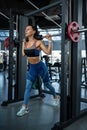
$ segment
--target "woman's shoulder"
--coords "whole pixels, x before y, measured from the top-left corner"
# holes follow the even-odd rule
[[[36,40],[36,44],[41,44],[42,42],[42,40]]]
[[[42,44],[43,44],[42,40],[36,40],[36,47],[40,47],[41,45]]]

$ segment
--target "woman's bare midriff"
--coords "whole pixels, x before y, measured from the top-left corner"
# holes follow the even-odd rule
[[[28,57],[28,62],[31,64],[36,64],[40,62],[40,57]]]

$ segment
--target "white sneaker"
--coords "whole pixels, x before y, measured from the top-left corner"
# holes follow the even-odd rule
[[[60,97],[58,95],[58,98],[54,99],[53,104],[55,106],[59,106],[60,104]]]
[[[29,111],[27,107],[26,109],[23,105],[19,111],[18,111],[16,115],[18,116],[22,116],[28,113],[29,113]]]

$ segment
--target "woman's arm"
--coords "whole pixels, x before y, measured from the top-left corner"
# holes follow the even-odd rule
[[[48,47],[46,47],[46,46],[41,40],[40,45],[41,50],[43,50],[43,52],[49,55],[50,53],[51,55],[52,49],[52,39],[51,35],[46,35],[45,38],[48,39]]]
[[[22,56],[25,56],[24,50],[25,42],[23,39],[22,46]]]

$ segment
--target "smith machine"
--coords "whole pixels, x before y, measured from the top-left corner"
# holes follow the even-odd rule
[[[19,58],[22,57],[21,52],[21,44],[18,41],[20,41],[22,40],[24,36],[23,31],[26,26],[28,23],[28,19],[29,17],[34,15],[37,13],[41,13],[47,17],[49,17],[42,11],[46,11],[45,10],[53,7],[61,3],[62,7],[61,11],[62,13],[62,22],[61,26],[56,22],[54,20],[50,19],[57,27],[57,28],[61,28],[62,32],[60,32],[62,33],[57,35],[61,35],[61,79],[60,83],[61,89],[60,96],[61,100],[60,105],[60,121],[54,124],[52,130],[61,130],[72,122],[76,120],[77,118],[81,116],[80,109],[80,102],[81,102],[80,98],[81,78],[81,74],[79,70],[81,70],[81,57],[79,52],[81,52],[81,40],[80,33],[85,32],[87,31],[87,28],[80,28],[80,26],[81,24],[82,26],[81,18],[82,20],[82,9],[81,11],[82,4],[82,0],[75,0],[71,1],[71,0],[67,4],[65,0],[54,2],[56,3],[51,4],[40,9],[38,7],[28,0],[27,1],[27,2],[37,9],[35,11],[30,13],[25,16],[20,16],[19,19],[19,31],[18,31],[20,35],[19,39],[16,41],[17,47],[17,52],[16,79],[16,83],[14,91],[14,97],[13,99],[12,90],[12,62],[13,49],[12,45],[13,41],[13,21],[12,12],[10,12],[10,35],[9,54],[9,74],[8,93],[8,102],[3,102],[2,106],[5,103],[15,102],[21,100],[23,97],[23,95],[26,77],[26,67],[23,66],[27,65],[27,63],[25,58]],[[69,72],[68,77],[69,79],[68,86],[67,85],[67,66],[69,66]],[[67,49],[69,52],[69,58],[67,54],[67,53]],[[78,22],[77,22],[78,20],[80,24],[79,26]],[[42,37],[42,39],[46,37],[40,36]],[[66,26],[65,22],[66,24],[67,22],[67,28]],[[41,91],[44,92],[44,90]],[[69,4],[69,9],[68,7]],[[21,68],[20,66],[21,63]],[[79,9],[80,7],[80,11]],[[74,13],[73,11],[74,9]],[[66,15],[65,13],[66,11]]]
[[[81,76],[82,74],[80,70],[81,70],[81,47],[82,41],[80,35],[80,33],[85,32],[86,35],[87,29],[87,28],[80,28],[81,25],[82,27],[82,13],[83,13],[81,9],[82,9],[82,4],[83,6],[82,0],[76,0],[78,1],[72,0],[72,1],[70,0],[67,2],[64,0],[56,2],[52,5],[46,6],[40,9],[29,0],[27,0],[29,4],[36,8],[36,11],[27,14],[28,17],[32,15],[32,16],[36,13],[37,13],[41,12],[45,17],[46,15],[43,11],[61,3],[62,7],[61,11],[62,17],[62,22],[61,27],[54,21],[50,19],[58,28],[61,28],[62,32],[63,33],[57,35],[61,35],[61,84],[60,82],[61,89],[60,98],[61,96],[60,109],[60,121],[56,123],[55,124],[52,129],[53,130],[60,130],[62,129],[80,117],[86,113],[87,113],[87,110],[82,112],[80,108],[81,102],[82,101],[80,96],[81,92]],[[67,86],[67,67],[69,65],[68,75],[69,81]],[[85,10],[86,8],[87,3],[85,0]],[[69,57],[68,56],[67,53],[68,50],[69,52]],[[66,26],[65,22],[66,24],[67,22],[67,28]],[[77,21],[79,21],[79,25],[78,23]],[[67,65],[67,60],[68,62],[68,64]],[[85,22],[87,21],[85,20],[84,20]],[[68,58],[69,58],[69,61],[68,60]],[[68,86],[68,90],[67,88]]]

